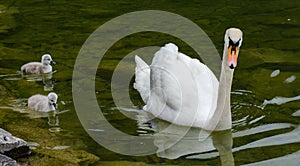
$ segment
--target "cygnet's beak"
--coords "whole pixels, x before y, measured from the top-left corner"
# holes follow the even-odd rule
[[[57,63],[54,61],[50,61],[50,65],[55,65]]]
[[[55,109],[55,111],[58,107],[59,106],[55,103],[52,104]]]

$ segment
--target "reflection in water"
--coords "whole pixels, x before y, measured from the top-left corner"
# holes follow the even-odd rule
[[[262,105],[262,109],[263,108],[267,105],[271,104],[275,104],[279,105],[287,103],[293,101],[300,100],[300,95],[293,97],[282,97],[278,96],[270,100],[267,100],[265,99]]]
[[[56,114],[57,110],[53,110],[55,111],[50,111],[48,115],[49,115],[48,118],[49,131],[52,132],[59,132],[61,130],[59,124],[59,120],[57,112]]]
[[[8,102],[9,107],[0,107],[1,108],[5,109],[9,109],[22,113],[26,113],[28,117],[33,118],[42,118],[47,117],[48,119],[49,131],[52,132],[59,132],[60,130],[58,114],[68,111],[69,110],[62,111],[60,112],[57,110],[46,112],[33,111],[27,108],[27,99],[17,99],[11,101],[13,102],[9,103]],[[44,91],[52,91],[54,87],[54,81],[52,80],[53,74],[57,72],[55,71],[44,74],[22,74],[20,71],[15,74],[10,74],[0,75],[0,76],[3,80],[14,81],[21,80],[23,79],[30,82],[43,82],[44,87]]]
[[[296,152],[291,154],[276,158],[272,159],[259,162],[248,164],[245,166],[264,166],[271,165],[269,166],[279,165],[277,166],[290,165],[299,166],[300,164],[299,158],[300,154],[300,151],[298,151]]]
[[[19,73],[14,74],[10,74],[0,75],[0,78],[3,78],[3,80],[15,81],[25,79],[26,81],[33,82],[43,82],[44,86],[44,91],[52,91],[54,87],[54,81],[52,79],[52,75],[57,72],[55,71],[52,72],[44,74],[29,74],[27,75]]]
[[[155,131],[154,135],[154,145],[158,148],[156,152],[157,156],[170,159],[175,159],[187,155],[197,153],[203,153],[212,151],[216,149],[218,150],[219,154],[222,164],[227,166],[234,165],[234,160],[232,152],[232,134],[231,130],[208,132],[206,133],[211,135],[204,139],[199,137],[199,133],[203,132],[203,130],[199,128],[193,128],[171,124],[168,122],[157,119],[146,122],[147,119],[150,119],[144,114],[139,114],[138,117],[139,131],[143,136],[145,132],[141,132],[141,130],[148,130]]]
[[[44,89],[44,91],[53,91],[54,86],[54,82],[50,79],[43,79]]]
[[[268,123],[259,123],[269,115],[262,113],[252,117],[248,114],[233,122],[233,127],[240,127],[243,122],[249,126],[240,130],[234,130],[234,134],[230,131],[211,132],[211,136],[204,140],[199,141],[199,129],[194,128],[186,129],[182,126],[174,126],[170,127],[170,123],[159,120],[150,120],[148,126],[148,130],[155,131],[154,138],[154,144],[158,147],[157,154],[160,157],[171,159],[175,159],[185,155],[187,159],[208,159],[215,158],[219,156],[223,165],[234,165],[233,153],[237,153],[249,149],[255,149],[263,147],[270,147],[300,143],[300,127],[298,124],[284,123],[279,123],[281,122],[266,124]],[[282,104],[293,101],[300,100],[300,96],[297,96],[289,98],[281,97],[276,97],[271,100],[265,100],[263,104],[259,104],[260,100],[252,103],[240,103],[242,102],[233,103],[232,107],[234,112],[239,113],[235,111],[254,110],[259,112],[264,110],[266,105],[273,104],[281,105]],[[289,161],[288,159],[292,160],[299,154],[299,150],[294,153],[263,161],[254,162],[249,165],[274,165],[274,163],[288,163],[292,165],[299,165],[299,160]],[[246,137],[251,137],[267,133],[271,133],[273,132],[281,132],[274,135],[268,135],[257,140],[252,140],[242,145],[232,148],[232,139],[242,140]],[[251,98],[254,96],[251,91],[243,91],[239,90],[232,93],[234,97],[242,95]],[[141,135],[145,134],[146,127],[145,122],[151,118],[146,118],[142,121],[144,125],[139,125],[139,129],[138,133]],[[300,110],[293,112],[292,116],[300,116]],[[181,131],[187,131],[186,133]]]
[[[274,77],[278,76],[280,74],[280,70],[278,69],[276,70],[274,70],[270,75],[271,78]]]
[[[300,126],[296,126],[292,131],[281,134],[276,135],[264,138],[247,144],[239,147],[234,148],[233,152],[234,151],[238,151],[246,149],[254,148],[259,147],[273,146],[278,145],[282,145],[287,144],[296,143],[300,142],[300,137],[299,139],[300,131]],[[278,125],[278,127],[282,127],[284,126]],[[284,124],[282,124],[285,126],[288,126]],[[262,131],[257,130],[260,132]]]
[[[248,129],[240,131],[234,132],[233,134],[233,138],[240,137],[262,133],[274,130],[284,129],[293,127],[294,125],[286,123],[274,123],[272,124],[267,124],[263,125]]]
[[[300,116],[300,110],[297,111],[292,114],[292,116],[296,117]]]
[[[297,77],[293,75],[289,77],[283,82],[285,83],[289,83],[293,82],[296,78]]]
[[[259,140],[248,143],[248,144],[237,147],[232,148],[232,152],[236,152],[241,151],[247,149],[255,148],[259,148],[269,146],[282,145],[300,142],[299,136],[300,134],[300,126],[296,126],[291,124],[283,123],[278,123],[276,124],[269,124],[261,126],[260,126],[246,130],[234,133],[233,134],[233,138],[243,137],[245,136],[252,135],[269,131],[272,131],[280,129],[295,128],[292,131],[285,133],[263,138]],[[198,155],[190,156],[187,158],[194,159],[204,159],[216,157],[218,156],[218,154],[214,152],[210,153],[202,154]]]
[[[28,109],[27,104],[27,99],[15,99],[17,100],[12,100],[9,104],[8,102],[8,106],[1,106],[0,109],[10,109],[17,112],[24,113],[29,117],[34,119],[35,118],[48,118],[49,131],[52,132],[57,132],[61,131],[61,129],[59,123],[59,114],[61,114],[70,111],[68,110],[64,110],[62,111],[56,110],[48,112],[33,111],[33,110]]]
[[[44,74],[40,74],[36,75],[32,74],[28,75],[23,75],[22,73],[22,78],[26,79],[28,81],[42,81],[44,85],[44,91],[52,91],[54,87],[54,83],[52,79],[52,75],[57,71],[55,71],[48,73]]]
[[[20,80],[23,78],[19,76],[21,75],[19,74],[3,74],[5,75],[0,75],[0,78],[3,78],[5,80]]]
[[[258,105],[259,101],[255,102],[251,100],[255,104],[237,102],[234,102],[232,106],[234,113],[237,115],[246,110],[256,111],[257,115],[251,117],[251,115],[247,114],[238,119],[233,122],[233,126],[240,130],[236,130],[236,128],[232,134],[233,140],[242,140],[248,137],[258,138],[256,137],[265,133],[278,133],[274,135],[267,135],[264,137],[257,140],[253,140],[237,147],[233,147],[232,152],[239,154],[241,154],[237,152],[253,149],[253,150],[264,147],[273,147],[283,145],[289,145],[297,143],[300,143],[300,127],[298,124],[284,123],[276,122],[278,123],[262,123],[260,122],[268,116],[270,116],[263,111],[267,105],[272,104],[279,105],[298,100],[300,100],[300,96],[293,97],[276,97],[270,100],[265,100],[263,104]],[[295,156],[299,155],[299,151],[294,152],[294,153],[263,161],[255,162],[249,165],[283,165],[284,163],[290,165],[299,165],[299,159]],[[188,156],[187,159],[205,159],[218,157],[220,153],[214,152],[210,152],[194,155]],[[233,97],[242,95],[244,98],[251,99],[253,95],[251,93],[247,93],[233,92]],[[299,110],[293,113],[292,116],[300,116]],[[248,126],[241,130],[240,126]]]
[[[233,140],[232,139],[232,134],[231,130],[227,130],[223,131],[218,131],[212,132],[212,138],[214,147],[218,150],[222,165],[225,166],[230,166],[234,165],[234,159],[232,151]]]

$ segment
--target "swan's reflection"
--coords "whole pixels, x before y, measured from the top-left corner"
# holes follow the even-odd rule
[[[49,131],[52,132],[57,132],[61,131],[59,119],[59,115],[69,111],[71,110],[54,110],[49,112],[45,112],[35,111],[28,109],[27,104],[27,99],[23,98],[21,99],[11,100],[8,104],[8,106],[1,106],[0,109],[10,109],[17,112],[24,114],[30,118],[34,119],[39,118],[48,118]],[[64,103],[63,100],[62,103]]]
[[[232,138],[232,134],[231,130],[208,132],[207,130],[205,135],[210,135],[206,138],[200,138],[199,134],[202,129],[198,128],[193,128],[171,124],[168,122],[157,119],[149,120],[149,117],[145,114],[139,114],[137,119],[138,119],[139,132],[142,136],[145,132],[141,130],[149,130],[154,131],[154,145],[158,148],[156,152],[157,156],[164,158],[171,159],[175,159],[190,154],[210,152],[217,149],[219,153],[222,165],[230,166],[234,164],[234,160],[232,152],[232,145],[233,143]]]
[[[51,132],[57,132],[61,131],[61,129],[59,125],[59,121],[58,114],[57,115],[56,111],[52,111],[52,112],[53,113],[49,112],[48,120],[49,130]]]
[[[48,130],[51,132],[57,132],[61,131],[60,125],[59,122],[59,115],[61,112],[57,110],[52,111],[48,112],[43,112],[28,110],[27,113],[28,113],[27,115],[31,118],[48,118],[48,122],[49,128]]]
[[[59,119],[59,115],[63,113],[70,111],[68,110],[62,110],[64,111],[55,110],[48,112],[44,112],[28,110],[25,112],[29,114],[26,114],[31,118],[48,118],[48,122],[49,128],[48,130],[51,132],[60,132],[61,130]]]
[[[55,71],[49,73],[41,74],[22,74],[20,71],[15,74],[8,74],[0,75],[0,78],[4,79],[2,80],[6,80],[15,81],[25,79],[26,81],[33,82],[43,82],[43,85],[44,91],[53,91],[54,85],[54,81],[52,79],[53,74],[57,72]]]
[[[52,111],[48,112],[48,119],[49,131],[52,132],[60,132],[61,130],[59,122],[59,114],[61,114],[69,111],[70,110],[65,110],[61,111],[57,110]]]
[[[54,81],[52,79],[52,73],[48,73],[51,74],[51,77],[43,77],[44,91],[53,91],[54,85]]]
[[[56,71],[48,73],[44,74],[32,75],[27,75],[21,74],[23,79],[26,79],[28,81],[42,81],[44,86],[42,87],[44,87],[44,91],[53,91],[54,85],[54,81],[52,80],[52,76]]]
[[[226,130],[222,131],[216,131],[212,132],[212,138],[214,147],[218,150],[222,165],[227,166],[233,166],[234,164],[234,160],[232,150],[233,141],[232,140],[232,134],[231,130]]]

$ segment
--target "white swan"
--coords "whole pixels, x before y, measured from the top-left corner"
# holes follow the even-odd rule
[[[180,125],[198,127],[208,130],[223,130],[230,129],[232,125],[230,102],[230,94],[233,75],[234,70],[237,64],[237,59],[242,42],[242,30],[235,28],[231,28],[226,30],[222,65],[220,79],[220,84],[211,70],[197,59],[193,59],[179,52],[177,46],[171,43],[167,44],[155,53],[152,63],[149,67],[142,59],[137,56],[135,58],[136,63],[134,88],[138,90],[143,100],[146,104],[143,109],[149,111],[155,116],[161,119]]]
[[[57,108],[57,101],[58,97],[56,93],[52,92],[47,95],[49,96],[46,96],[38,94],[31,96],[28,100],[28,107],[31,109],[36,111],[47,112],[58,109]]]
[[[56,63],[52,60],[51,55],[47,54],[44,54],[41,59],[41,62],[31,62],[27,63],[22,66],[21,67],[21,72],[25,74],[40,74],[52,72],[52,66],[50,66]]]

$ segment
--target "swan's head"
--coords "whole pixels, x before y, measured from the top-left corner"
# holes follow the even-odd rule
[[[228,65],[230,69],[234,69],[237,65],[237,60],[239,52],[240,46],[241,48],[242,40],[242,35],[243,35],[241,30],[237,28],[230,28],[226,30],[224,41],[225,41],[225,46],[227,49],[227,65]]]
[[[48,94],[48,100],[50,105],[55,109],[57,109],[57,101],[58,97],[56,93],[52,92]]]
[[[41,59],[42,64],[47,65],[52,65],[56,63],[52,60],[52,59],[50,54],[44,54]]]

